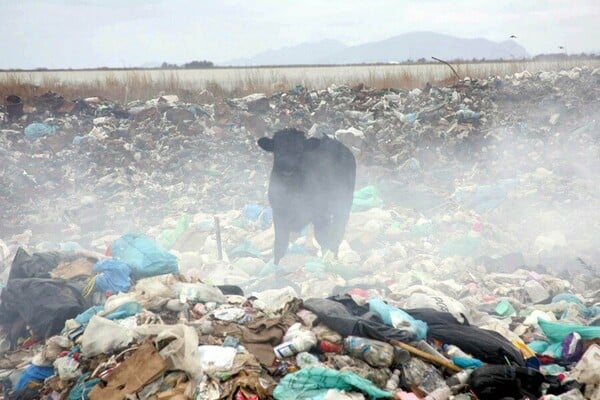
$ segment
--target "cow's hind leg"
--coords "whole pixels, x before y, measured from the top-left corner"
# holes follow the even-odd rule
[[[345,231],[348,221],[349,217],[348,213],[342,213],[338,212],[333,214],[329,229],[329,249],[335,254],[337,259],[339,247],[344,237]]]
[[[330,214],[328,217],[320,218],[314,224],[315,237],[321,248],[323,256],[325,256],[329,250],[336,259],[340,241],[337,241],[337,237],[334,216]]]

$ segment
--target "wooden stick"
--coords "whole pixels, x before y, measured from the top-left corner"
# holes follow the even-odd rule
[[[216,215],[214,218],[216,237],[218,256],[218,258],[221,262],[223,260],[222,245],[221,236],[220,223],[219,219]]]
[[[451,69],[456,76],[458,80],[462,79],[460,77],[454,68],[447,62],[442,60],[435,57],[433,57],[431,58],[446,65]]]
[[[437,357],[421,350],[405,343],[392,339],[388,342],[394,346],[397,346],[406,350],[413,354],[447,368],[457,372],[459,372],[463,369],[448,361]]]

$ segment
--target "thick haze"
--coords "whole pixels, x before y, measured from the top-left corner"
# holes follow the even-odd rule
[[[328,1],[317,0],[293,1],[267,0],[246,1],[226,0],[21,0],[0,0],[0,34],[2,38],[2,54],[0,68],[75,68],[105,66],[114,67],[132,67],[164,62],[177,63],[206,59],[218,64],[228,60],[251,56],[262,51],[326,39],[335,39],[349,45],[381,40],[410,31],[430,31],[469,38],[481,37],[495,41],[505,40],[513,33],[530,54],[558,52],[558,46],[564,46],[569,53],[600,51],[600,3],[596,0],[548,1],[428,0],[409,1],[375,0],[367,2],[360,0]]]

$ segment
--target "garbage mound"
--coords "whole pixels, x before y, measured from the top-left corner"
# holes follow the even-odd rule
[[[595,172],[600,164],[600,71],[582,67],[569,70],[463,80],[451,86],[408,90],[337,86],[310,92],[299,85],[286,92],[222,100],[204,90],[196,103],[186,103],[171,95],[123,104],[97,98],[67,100],[53,92],[24,103],[16,96],[9,96],[0,110],[0,329],[0,379],[4,399],[287,399],[502,399],[507,398],[600,399],[600,281],[598,241],[600,212],[595,205],[600,191]],[[312,136],[329,135],[347,144],[358,159],[357,182],[349,224],[337,258],[321,253],[310,226],[296,234],[279,266],[271,262],[274,231],[266,190],[272,159],[258,149],[255,139],[285,127],[300,128]]]

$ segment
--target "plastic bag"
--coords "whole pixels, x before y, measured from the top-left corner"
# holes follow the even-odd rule
[[[516,367],[501,365],[485,365],[474,370],[469,379],[469,384],[473,391],[479,398],[492,400],[497,399],[502,399],[506,397],[518,398],[522,398],[526,396],[537,398],[541,397],[541,385],[546,381],[544,377],[540,372],[530,368]]]
[[[82,354],[87,357],[92,357],[102,353],[106,353],[125,348],[133,339],[133,331],[129,328],[97,315],[94,315],[90,320],[82,336],[81,347]]]
[[[95,287],[102,291],[110,291],[111,293],[126,292],[130,289],[131,285],[130,277],[131,269],[127,263],[122,261],[110,259],[105,259],[97,262],[93,267],[93,272],[98,274],[95,279]]]
[[[547,338],[554,342],[561,342],[568,335],[573,332],[578,333],[584,339],[591,339],[600,338],[600,326],[584,326],[572,324],[559,323],[555,323],[539,318],[538,323]]]
[[[129,233],[116,240],[111,247],[111,253],[113,258],[121,260],[129,264],[132,270],[131,277],[137,279],[165,274],[172,273],[179,273],[178,266],[176,257],[159,246],[148,237],[141,234]]]
[[[185,298],[185,300],[200,302],[209,302],[226,303],[226,298],[218,288],[207,284],[198,282],[196,283],[185,283],[181,282],[174,285],[173,286],[175,297],[180,298]]]
[[[47,378],[54,374],[54,368],[50,367],[38,366],[31,364],[25,369],[25,371],[19,379],[15,387],[16,390],[20,390],[26,387],[31,381],[41,383]]]
[[[78,378],[77,382],[75,384],[72,388],[67,399],[68,400],[89,400],[89,394],[95,385],[100,382],[100,378],[94,378],[89,380],[85,380],[92,374],[90,373],[86,373]]]
[[[45,136],[50,136],[56,134],[56,127],[43,123],[30,123],[24,130],[25,137],[30,140],[36,139]]]
[[[370,209],[381,205],[383,201],[379,196],[377,189],[373,186],[367,186],[354,192],[353,198],[353,202],[352,206],[351,211],[355,212],[360,211],[365,211]]]
[[[78,378],[82,373],[79,362],[71,357],[66,356],[64,357],[57,358],[53,364],[60,378],[64,380],[70,380]]]
[[[407,309],[430,308],[438,311],[451,313],[450,314],[458,321],[462,323],[465,322],[465,317],[468,313],[467,308],[460,302],[450,297],[442,295],[433,295],[422,293],[413,293],[406,301],[403,308]]]
[[[593,399],[599,398],[600,394],[600,345],[594,344],[588,348],[581,359],[572,370],[571,377],[581,383],[586,385],[585,393],[586,398]]]
[[[352,372],[348,371],[341,371],[325,368],[308,366],[294,373],[287,374],[279,383],[274,390],[273,395],[276,400],[295,400],[312,398],[325,396],[329,389],[335,389],[347,391],[359,391],[364,393],[373,399],[382,398],[392,398],[392,393],[380,389],[367,379],[363,378]]]
[[[255,303],[261,308],[265,310],[276,311],[284,307],[286,303],[287,303],[298,296],[295,290],[291,286],[287,286],[279,289],[272,289],[266,290],[259,292],[254,292],[250,295],[256,297]]]
[[[416,340],[424,340],[427,334],[427,324],[424,322],[414,318],[402,310],[401,310],[386,303],[379,299],[371,299],[369,302],[369,307],[370,311],[373,311],[379,315],[385,324],[390,325],[396,328],[406,328],[408,325],[416,336]]]
[[[160,276],[142,279],[138,281],[133,289],[136,299],[141,303],[144,308],[151,310],[155,310],[161,308],[169,299],[174,298],[174,294],[172,288],[168,285],[167,280],[168,276]]]
[[[159,236],[157,242],[162,246],[167,249],[171,249],[177,241],[186,232],[189,227],[190,221],[190,217],[184,214],[180,218],[177,223],[176,227],[173,229],[167,229],[162,232]]]
[[[237,352],[236,348],[210,345],[203,345],[198,347],[198,357],[203,372],[208,374],[222,372],[230,371],[233,366],[235,356]]]

